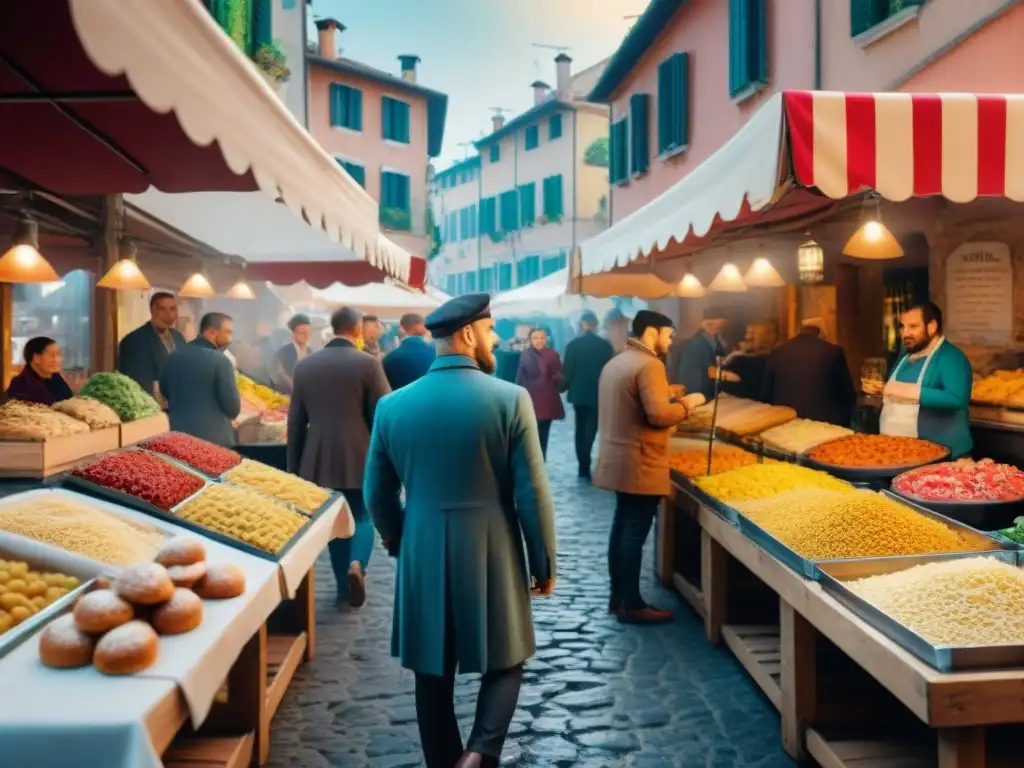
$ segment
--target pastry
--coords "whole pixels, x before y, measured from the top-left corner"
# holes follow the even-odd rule
[[[132,605],[125,601],[110,589],[100,589],[88,593],[80,598],[74,608],[73,616],[75,625],[81,632],[97,635],[103,634],[116,627],[126,623],[134,618],[134,611]]]
[[[162,546],[155,558],[156,562],[168,567],[173,566],[184,566],[204,562],[206,555],[204,545],[200,539],[194,536],[177,536]]]
[[[203,617],[203,607],[202,600],[191,590],[184,588],[177,588],[170,600],[156,609],[152,616],[152,625],[159,634],[179,634],[191,631],[200,625]]]
[[[157,563],[142,563],[123,570],[114,582],[113,589],[121,597],[132,604],[141,605],[151,605],[166,602],[173,595],[174,585],[165,567]]]
[[[239,567],[229,564],[209,565],[206,575],[195,584],[194,591],[201,597],[205,599],[227,599],[237,597],[245,592],[245,576]]]
[[[109,675],[134,674],[143,671],[153,665],[157,659],[159,642],[156,633],[150,625],[142,621],[133,620],[108,632],[97,642],[93,656],[93,663],[97,670]]]
[[[47,626],[40,636],[39,651],[41,661],[47,666],[62,669],[74,668],[87,665],[93,657],[93,639],[78,629],[73,616],[68,613],[59,617]]]
[[[190,588],[206,574],[207,568],[206,563],[201,561],[188,565],[171,565],[167,567],[168,574],[175,586]]]

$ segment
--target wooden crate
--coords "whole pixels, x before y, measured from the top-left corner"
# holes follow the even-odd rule
[[[164,433],[170,430],[169,420],[165,412],[153,416],[144,418],[131,422],[121,423],[120,428],[120,447],[128,446]]]
[[[108,428],[44,441],[0,441],[0,477],[15,478],[44,478],[71,468],[90,456],[119,448],[119,428],[115,426]]]

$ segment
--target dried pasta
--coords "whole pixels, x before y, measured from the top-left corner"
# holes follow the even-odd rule
[[[87,424],[90,429],[102,429],[112,427],[121,424],[120,418],[115,411],[105,404],[93,399],[84,397],[74,397],[55,403],[52,408],[57,411]]]
[[[290,504],[307,513],[312,513],[327,501],[330,495],[326,490],[299,477],[253,460],[244,459],[239,465],[227,472],[224,478],[227,482],[260,491]]]
[[[218,484],[212,484],[175,510],[176,515],[209,529],[259,548],[270,553],[277,553],[296,533],[308,519],[288,506],[274,499],[247,488]]]
[[[851,491],[852,486],[823,472],[780,462],[766,462],[728,471],[709,477],[696,478],[695,482],[705,491],[721,501],[728,502],[743,500],[771,498],[776,495],[801,488],[814,488],[838,491]]]

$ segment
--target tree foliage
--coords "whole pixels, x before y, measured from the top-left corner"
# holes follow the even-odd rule
[[[607,137],[600,137],[592,142],[585,151],[584,162],[588,165],[605,168],[609,167],[609,145]]]

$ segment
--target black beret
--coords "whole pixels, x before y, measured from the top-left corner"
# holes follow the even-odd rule
[[[440,338],[449,337],[462,328],[476,321],[491,317],[490,306],[490,296],[486,293],[472,293],[452,298],[429,314],[425,321],[426,328],[434,336]]]
[[[638,337],[642,335],[647,328],[661,329],[674,327],[673,321],[667,316],[662,313],[645,309],[639,311],[633,320],[632,327],[632,332],[634,336]]]

